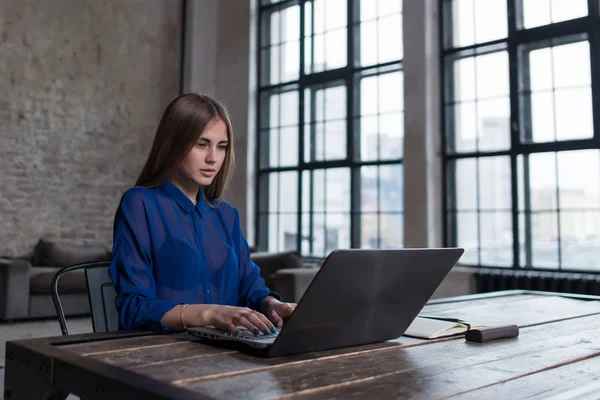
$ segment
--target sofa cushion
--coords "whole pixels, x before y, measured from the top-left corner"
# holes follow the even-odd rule
[[[47,294],[51,293],[51,283],[53,278],[58,271],[58,269],[53,267],[38,267],[30,269],[30,280],[29,282],[31,294]],[[77,270],[63,274],[58,283],[58,291],[59,295],[66,293],[87,293],[87,286],[85,278],[85,272],[82,270]]]
[[[111,256],[109,251],[103,246],[97,245],[83,245],[63,244],[40,239],[35,247],[32,265],[37,267],[41,266],[46,267],[64,267],[87,262],[109,260]]]

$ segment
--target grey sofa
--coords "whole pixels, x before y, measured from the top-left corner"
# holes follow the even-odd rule
[[[51,282],[57,271],[63,267],[89,261],[97,261],[110,259],[110,253],[104,246],[77,245],[61,244],[41,239],[35,247],[32,258],[0,258],[0,320],[16,320],[55,317],[56,315],[50,292]],[[75,271],[64,276],[59,283],[59,291],[66,316],[83,315],[89,315],[87,288],[83,271]]]

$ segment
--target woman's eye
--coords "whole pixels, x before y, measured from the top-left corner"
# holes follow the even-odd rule
[[[203,148],[207,147],[206,143],[198,143],[198,146],[202,148]]]
[[[222,150],[226,150],[227,148],[227,146],[225,145],[221,145],[223,146],[218,146],[218,148]]]

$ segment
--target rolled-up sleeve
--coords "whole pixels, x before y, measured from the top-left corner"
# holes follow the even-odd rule
[[[139,329],[166,332],[171,330],[160,323],[165,314],[180,303],[156,299],[156,285],[153,272],[153,264],[148,219],[148,211],[143,196],[134,189],[130,189],[123,196],[115,217],[113,232],[114,236],[112,260],[109,272],[117,293],[115,305],[119,313],[119,321],[121,329],[130,330]]]
[[[252,260],[250,256],[250,250],[247,241],[242,232],[238,210],[234,209],[235,213],[233,231],[232,233],[234,242],[238,252],[240,285],[239,298],[239,305],[253,309],[257,311],[261,311],[261,303],[269,295],[281,300],[280,295],[268,288],[260,275],[260,269]]]

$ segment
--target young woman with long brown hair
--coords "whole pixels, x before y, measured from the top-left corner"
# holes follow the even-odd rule
[[[183,330],[190,326],[212,325],[235,334],[238,326],[243,326],[256,334],[275,332],[274,326],[282,326],[282,320],[294,311],[295,304],[282,302],[279,296],[266,287],[259,274],[259,267],[251,260],[248,244],[242,232],[238,210],[222,199],[233,169],[234,155],[232,128],[227,112],[221,104],[211,97],[197,94],[186,94],[175,99],[168,105],[159,124],[150,153],[135,186],[124,193],[115,217],[114,229],[113,257],[109,271],[117,293],[116,303],[121,329],[147,329],[165,332]]]

